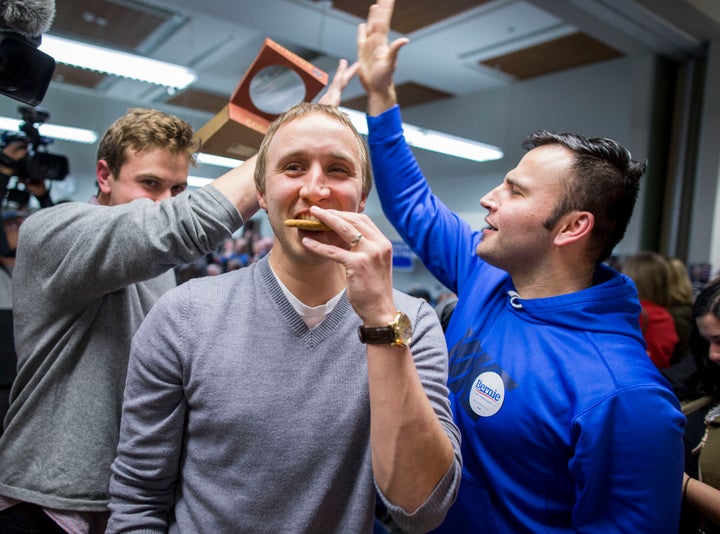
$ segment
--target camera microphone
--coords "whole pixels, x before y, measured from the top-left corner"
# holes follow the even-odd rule
[[[50,29],[55,13],[55,5],[54,0],[7,0],[0,8],[0,25],[4,28],[18,33],[27,37],[36,37],[46,32]]]

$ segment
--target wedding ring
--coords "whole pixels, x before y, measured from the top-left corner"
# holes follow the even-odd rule
[[[358,233],[350,242],[349,244],[351,248],[355,246],[361,240],[363,236],[361,233]]]

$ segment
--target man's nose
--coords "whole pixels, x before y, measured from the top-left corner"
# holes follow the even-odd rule
[[[480,204],[484,209],[490,210],[497,207],[497,194],[499,186],[485,194],[480,200]]]
[[[305,197],[313,199],[318,199],[325,198],[329,195],[330,191],[327,178],[322,170],[318,165],[313,165],[306,175],[303,187],[301,193]]]

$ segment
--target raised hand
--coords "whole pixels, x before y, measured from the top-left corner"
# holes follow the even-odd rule
[[[397,103],[393,78],[400,48],[410,41],[406,37],[399,38],[389,43],[390,23],[394,7],[394,0],[378,0],[378,2],[370,7],[368,18],[366,22],[359,25],[357,38],[359,70],[359,78],[368,95],[368,114],[376,115],[391,107]]]
[[[349,66],[347,59],[340,59],[337,69],[330,84],[323,95],[318,101],[318,103],[330,105],[337,107],[341,102],[342,92],[357,72],[359,67],[359,62]]]

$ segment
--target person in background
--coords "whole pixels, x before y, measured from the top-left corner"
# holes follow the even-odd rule
[[[676,331],[675,322],[668,309],[671,302],[671,269],[670,265],[664,256],[656,252],[650,251],[642,251],[623,259],[623,273],[630,277],[636,285],[642,309],[639,318],[640,325],[647,348],[647,353],[657,368],[663,370],[669,368],[679,339]]]
[[[0,202],[7,198],[8,186],[11,178],[18,175],[19,171],[19,167],[28,154],[28,147],[27,140],[23,138],[11,138],[5,145],[0,153]],[[22,184],[24,188],[24,196],[23,201],[16,206],[20,209],[27,209],[27,201],[29,201],[31,195],[35,197],[38,203],[41,208],[50,207],[54,204],[45,180],[31,180],[26,175],[18,179],[18,183]]]
[[[406,293],[417,298],[421,298],[431,305],[434,305],[432,297],[430,293],[426,288],[422,287],[413,287]]]
[[[133,531],[222,532],[371,532],[378,492],[396,524],[407,532],[424,532],[439,524],[455,497],[460,478],[460,444],[447,397],[447,353],[439,321],[429,304],[392,289],[392,244],[363,212],[372,181],[366,145],[346,115],[332,106],[301,103],[274,120],[259,150],[255,178],[260,206],[267,211],[276,242],[270,253],[246,268],[217,276],[192,280],[163,296],[149,313],[133,341],[123,406],[118,454],[112,467],[109,533]],[[310,231],[284,225],[289,218],[324,223],[332,231]]]
[[[18,163],[28,156],[27,140],[16,138],[8,141],[0,153],[0,201],[6,200],[1,216],[3,225],[0,234],[0,402],[0,436],[3,430],[3,421],[9,407],[10,389],[17,373],[17,357],[14,344],[12,306],[12,273],[14,269],[19,227],[28,215],[27,202],[19,204],[6,199],[8,185],[11,178],[17,174]],[[24,185],[26,197],[33,195],[37,200],[40,208],[50,207],[54,204],[44,180],[32,180],[24,179],[19,181]]]
[[[695,514],[684,514],[681,532],[690,532],[691,525],[694,532],[702,532],[712,534],[720,532],[720,280],[714,280],[696,297],[693,307],[693,316],[701,335],[710,345],[703,358],[709,366],[704,374],[713,387],[708,392],[710,401],[700,413],[703,417],[700,424],[704,427],[701,437],[695,444],[694,452],[698,457],[696,474],[686,468],[683,483],[683,502],[694,510]]]
[[[446,332],[453,312],[457,303],[457,295],[452,292],[444,292],[439,295],[434,309],[435,309],[440,321],[444,332]]]
[[[455,533],[564,532],[676,532],[680,514],[684,418],[674,394],[646,354],[638,322],[640,306],[634,285],[628,278],[602,264],[622,237],[633,211],[645,165],[632,159],[630,152],[613,140],[542,131],[530,136],[524,146],[529,150],[499,185],[479,201],[487,211],[485,228],[477,232],[433,195],[404,137],[393,79],[399,49],[409,41],[403,37],[388,43],[393,0],[378,0],[358,30],[359,78],[368,95],[368,139],[379,198],[386,216],[439,282],[459,296],[446,336],[450,354],[449,387],[453,416],[462,433],[463,478],[457,500],[439,531]]]
[[[678,336],[678,342],[671,358],[671,365],[677,364],[691,354],[691,342],[693,335],[693,331],[696,327],[692,317],[692,309],[694,298],[692,286],[686,265],[683,261],[675,257],[666,257],[670,267],[670,279],[669,284],[670,294],[668,310],[673,318],[676,332]]]

